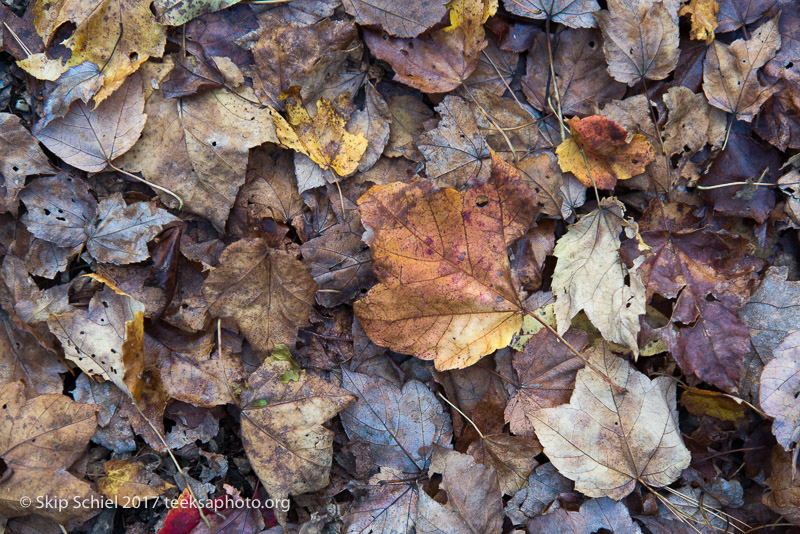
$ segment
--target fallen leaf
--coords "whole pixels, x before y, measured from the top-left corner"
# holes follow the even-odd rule
[[[632,86],[643,79],[658,80],[666,78],[676,67],[679,57],[679,30],[677,22],[677,5],[672,12],[672,6],[665,1],[652,2],[648,1],[608,0],[608,11],[601,11],[594,15],[604,37],[603,50],[608,62],[608,72],[617,80]]]
[[[800,329],[788,335],[774,348],[773,353],[774,358],[768,362],[761,372],[760,381],[759,404],[766,414],[774,418],[772,430],[779,444],[787,451],[791,451],[800,439],[800,402],[797,397],[800,393],[800,365],[798,365],[798,353],[800,353]]]
[[[254,85],[257,94],[263,102],[282,110],[284,102],[280,95],[291,90],[291,86],[300,86],[299,99],[305,102],[313,102],[319,99],[323,90],[330,89],[332,75],[339,72],[350,55],[359,52],[361,48],[356,27],[351,21],[335,21],[327,19],[313,25],[286,24],[274,24],[264,30],[252,50],[255,62],[257,80]]]
[[[0,181],[0,212],[9,212],[16,216],[18,207],[18,194],[25,186],[25,181],[28,176],[39,174],[53,174],[53,169],[49,161],[38,145],[35,138],[21,125],[19,117],[5,113],[0,113]]]
[[[562,111],[563,115],[592,114],[594,103],[620,98],[625,94],[626,86],[616,81],[608,74],[606,61],[602,51],[603,38],[597,30],[576,30],[568,29],[557,34],[554,38],[553,66]],[[535,35],[527,60],[526,74],[522,79],[522,89],[528,101],[539,111],[550,111],[547,95],[555,106],[555,88],[550,80],[549,64],[542,62],[540,58],[546,57],[548,34],[541,32]]]
[[[711,44],[714,40],[715,35],[714,32],[718,25],[717,18],[720,8],[718,0],[691,0],[679,10],[679,16],[690,15],[692,27],[691,32],[691,38],[697,40],[704,40],[707,44]]]
[[[381,467],[380,472],[369,479],[366,496],[355,504],[343,517],[344,525],[344,533],[349,534],[358,534],[366,532],[377,532],[389,534],[411,532],[416,521],[417,513],[419,489],[415,483],[397,483],[396,481],[403,480],[406,475],[401,471],[386,467]]]
[[[381,94],[370,84],[366,84],[365,89],[365,101],[363,109],[354,112],[347,124],[347,130],[356,135],[362,131],[368,143],[367,148],[359,163],[358,170],[364,172],[373,166],[380,157],[389,139],[390,132],[389,109]]]
[[[568,174],[562,174],[557,157],[551,152],[543,152],[520,160],[516,165],[522,180],[533,192],[536,198],[536,206],[540,208],[543,213],[552,217],[561,217],[567,220],[571,217],[575,209],[583,205],[585,201],[586,187],[579,180]]]
[[[715,41],[706,56],[703,68],[703,90],[711,105],[733,114],[739,119],[751,122],[763,104],[776,90],[775,86],[762,84],[757,74],[758,70],[774,57],[781,45],[781,36],[778,30],[778,21],[777,17],[767,21],[756,29],[748,39],[738,39],[729,45]]]
[[[515,524],[525,524],[527,520],[540,515],[557,499],[560,494],[571,492],[573,488],[572,481],[562,476],[557,470],[552,463],[547,463],[536,468],[535,472],[529,476],[527,487],[522,489],[506,504],[505,513]]]
[[[675,481],[689,464],[691,457],[681,438],[675,401],[675,382],[669,377],[662,376],[651,380],[633,368],[627,361],[615,356],[602,345],[591,351],[589,358],[593,365],[625,391],[620,394],[592,369],[585,368],[578,371],[575,388],[569,404],[534,412],[536,433],[544,448],[545,453],[561,474],[575,481],[577,490],[591,497],[608,497],[617,501],[632,492],[638,479],[652,487],[662,487]]]
[[[593,13],[601,9],[596,0],[504,0],[504,6],[509,12],[519,16],[535,19],[548,19],[565,25],[571,28],[588,28],[596,25]]]
[[[303,199],[298,190],[291,155],[287,152],[282,152],[275,157],[262,147],[258,147],[251,150],[248,161],[247,183],[239,195],[246,195],[248,215],[254,219],[269,217],[280,223],[291,223],[296,227],[300,227],[305,206]]]
[[[242,239],[228,246],[221,255],[219,266],[211,272],[203,285],[202,290],[210,313],[217,317],[232,318],[250,343],[258,351],[268,352],[278,344],[294,344],[298,327],[307,324],[314,301],[316,285],[304,266],[296,257],[296,249],[282,250],[268,248],[263,239]]]
[[[514,168],[494,156],[490,181],[460,192],[450,189],[435,190],[430,182],[398,183],[373,187],[358,201],[363,223],[368,229],[367,243],[372,251],[374,267],[380,283],[354,305],[356,315],[370,338],[379,345],[424,359],[433,359],[438,370],[467,367],[488,353],[508,345],[522,322],[523,308],[510,275],[506,246],[527,230],[535,216],[530,190],[522,185]]]
[[[132,508],[131,503],[142,502],[159,497],[175,486],[166,482],[151,470],[140,463],[129,460],[121,460],[113,459],[105,462],[103,468],[106,476],[98,481],[98,490],[104,495],[121,503],[122,508]]]
[[[0,451],[5,469],[1,485],[0,513],[10,518],[28,515],[32,510],[20,504],[20,499],[32,496],[48,496],[52,499],[65,499],[66,505],[62,507],[39,507],[36,512],[60,523],[65,523],[71,520],[85,521],[100,511],[96,508],[75,506],[75,502],[102,497],[92,489],[92,485],[69,472],[70,467],[86,452],[86,447],[97,425],[96,407],[76,403],[63,394],[42,395],[26,400],[25,388],[21,381],[0,386],[0,400],[4,421],[0,435]]]
[[[321,98],[316,105],[318,111],[312,119],[296,92],[289,91],[286,107],[288,122],[277,114],[273,115],[277,137],[282,145],[308,157],[323,170],[331,170],[343,177],[348,176],[357,170],[360,161],[367,149],[368,142],[363,133],[351,134],[345,128],[346,120],[343,112],[350,104],[345,94],[336,103]],[[297,180],[301,192],[312,187],[317,187],[325,183],[314,184],[309,186]]]
[[[789,269],[785,266],[771,266],[766,272],[763,279],[747,301],[738,312],[739,317],[749,328],[749,336],[764,365],[774,358],[773,351],[778,344],[795,331],[800,329],[800,282],[789,280]]]
[[[584,119],[574,118],[567,120],[572,136],[561,143],[556,150],[560,167],[565,172],[572,172],[585,186],[590,187],[594,184],[598,189],[613,189],[618,180],[626,180],[644,172],[647,165],[655,160],[655,150],[642,134],[631,135],[617,123],[600,115],[594,115]]]
[[[189,21],[205,14],[221,10],[236,4],[240,0],[154,0],[152,6],[155,12],[157,21],[161,24],[172,26],[181,26]]]
[[[606,340],[621,344],[638,354],[639,350],[636,338],[640,328],[639,316],[645,314],[645,289],[640,275],[635,268],[629,270],[623,262],[619,253],[620,243],[619,235],[623,230],[637,232],[637,224],[623,219],[624,208],[621,202],[612,198],[601,200],[600,207],[578,221],[557,242],[553,253],[558,259],[552,282],[553,293],[556,299],[555,310],[559,333],[563,335],[570,327],[572,319],[582,310]]]
[[[702,94],[696,94],[684,86],[677,86],[669,89],[663,98],[666,106],[669,111],[669,117],[662,130],[665,150],[668,155],[682,154],[688,157],[699,151],[707,144],[721,147],[724,138],[725,122],[724,114],[717,109],[710,106]]]
[[[543,451],[538,441],[534,439],[506,434],[494,434],[485,436],[470,444],[467,453],[474,457],[479,463],[495,470],[501,492],[506,495],[513,495],[526,485],[528,477],[538,464],[534,457]]]
[[[64,390],[60,373],[66,373],[67,369],[55,351],[44,343],[32,329],[15,317],[0,309],[0,376],[3,385],[20,381],[26,383],[26,394],[33,396],[48,394],[59,394]]]
[[[527,527],[531,532],[567,532],[577,534],[589,534],[601,530],[607,530],[616,534],[641,534],[641,529],[631,518],[627,507],[623,503],[604,497],[597,499],[592,499],[582,504],[579,511],[570,511],[564,508],[558,508],[550,513],[538,516],[528,522]]]
[[[690,413],[698,417],[707,416],[724,421],[736,422],[745,420],[746,407],[740,400],[738,403],[735,397],[715,391],[706,390],[690,387],[686,387],[681,395],[680,404]]]
[[[496,38],[492,38],[492,34],[487,34],[488,44],[486,48],[481,51],[477,67],[464,83],[465,86],[475,90],[487,91],[499,97],[503,95],[514,79],[519,58],[519,53],[499,49]]]
[[[584,362],[547,330],[542,329],[531,337],[523,351],[515,353],[513,357],[513,365],[519,377],[519,386],[505,408],[505,421],[510,423],[511,432],[517,435],[533,437],[535,434],[533,425],[536,412],[541,409],[554,407],[568,402],[575,385],[575,377],[578,371],[583,368]],[[587,342],[587,335],[577,330],[570,330],[564,334],[564,338],[579,351],[583,350]]]
[[[487,45],[483,28],[485,5],[483,0],[459,0],[450,4],[450,18],[451,26],[433,31],[413,39],[405,39],[390,37],[371,30],[364,30],[364,39],[371,52],[377,57],[388,62],[395,71],[394,80],[427,93],[441,93],[450,91],[460,86],[476,69],[480,53]]]
[[[97,216],[87,230],[86,249],[96,261],[121,265],[144,261],[150,257],[146,244],[160,233],[164,225],[179,220],[166,211],[149,202],[135,202],[127,205],[120,195],[116,194],[100,201],[97,207]]]
[[[104,81],[104,76],[96,64],[89,62],[85,62],[71,67],[56,80],[54,88],[46,93],[43,114],[40,127],[44,127],[57,118],[63,117],[67,114],[72,103],[80,99],[85,105],[102,88]],[[91,113],[91,108],[84,106],[84,110]]]
[[[416,140],[416,144],[426,161],[426,175],[440,185],[460,189],[475,177],[482,181],[488,177],[490,170],[487,160],[490,156],[490,150],[478,129],[478,124],[467,102],[459,97],[447,96],[435,109],[442,117],[437,127],[422,134]]]
[[[121,292],[117,292],[111,287],[107,286],[94,295],[87,310],[76,309],[72,312],[54,316],[48,319],[48,327],[62,344],[67,359],[73,362],[88,375],[112,382],[129,396],[137,400],[141,395],[143,384],[143,337],[144,305]]]
[[[20,219],[32,234],[37,237],[64,247],[72,247],[84,243],[88,237],[88,228],[96,215],[96,201],[89,191],[89,184],[81,178],[62,172],[55,176],[40,178],[31,183],[18,195],[28,210]]]
[[[88,62],[103,66],[104,85],[94,96],[95,103],[99,104],[117,90],[129,76],[135,72],[150,57],[162,57],[166,40],[166,29],[157,23],[150,10],[150,0],[93,0],[89,2],[78,0],[43,0],[35,4],[34,11],[36,30],[46,43],[50,42],[58,28],[69,21],[76,25],[75,31],[62,44],[71,50],[71,55],[62,70]]]
[[[68,114],[62,118],[55,118],[45,126],[38,125],[34,132],[37,137],[43,144],[67,163],[87,172],[99,172],[105,169],[109,163],[129,150],[136,142],[145,126],[147,116],[143,113],[144,105],[141,76],[135,73],[109,98],[93,109],[81,101],[75,102],[70,106]]]
[[[170,190],[182,198],[186,210],[206,218],[218,228],[223,229],[239,187],[244,183],[247,166],[248,149],[266,142],[278,142],[272,121],[273,110],[255,105],[253,91],[243,90],[236,94],[220,89],[194,96],[175,100],[164,99],[158,90],[150,90],[146,97],[145,112],[149,118],[140,139],[117,165],[130,172],[141,172],[148,181]],[[145,75],[146,86],[155,82],[169,71],[170,65],[156,66],[162,70],[158,73]],[[176,200],[168,194],[160,193],[162,200],[173,207]]]
[[[476,463],[472,457],[458,452],[436,447],[429,471],[442,474],[443,478],[439,488],[447,492],[447,504],[443,505],[431,498],[424,492],[420,492],[416,522],[416,533],[429,534],[445,532],[442,528],[446,524],[446,531],[453,534],[484,533],[499,534],[502,530],[502,496],[498,483],[498,478],[494,469]]]
[[[372,460],[377,465],[407,474],[424,473],[428,470],[434,445],[446,446],[452,439],[452,425],[441,404],[425,385],[415,380],[408,381],[401,389],[383,378],[355,373],[342,369],[342,387],[357,397],[357,401],[342,411],[341,417],[344,428],[350,438],[364,442]]]
[[[719,24],[718,32],[729,32],[753,23],[775,7],[777,0],[721,0],[720,5],[720,11],[718,16]]]
[[[242,397],[242,441],[251,465],[271,497],[278,499],[323,488],[328,484],[332,457],[333,432],[321,426],[353,401],[353,396],[321,379],[303,372],[298,381],[281,382],[280,377],[292,367],[289,362],[267,360],[248,379],[249,391]]]
[[[420,2],[397,3],[391,0],[344,0],[343,4],[346,11],[355,18],[356,22],[362,26],[378,26],[391,35],[406,38],[414,37],[434,26],[442,19],[447,12],[445,0],[427,0]]]
[[[772,468],[772,475],[765,480],[771,491],[762,497],[764,504],[768,506],[776,513],[785,517],[795,524],[800,524],[800,514],[797,509],[800,504],[800,483],[796,476],[793,456],[789,453],[784,451],[779,446],[774,446],[772,450],[771,464]]]
[[[418,98],[410,95],[398,95],[387,98],[388,109],[391,117],[390,123],[390,134],[388,142],[384,150],[385,155],[391,157],[403,156],[414,161],[420,161],[422,157],[416,146],[416,138],[424,132],[424,122],[432,117],[433,113],[429,107]]]
[[[698,219],[691,214],[691,208],[685,205],[652,203],[640,221],[641,238],[653,250],[639,269],[649,295],[655,292],[667,298],[678,298],[673,308],[670,326],[665,329],[662,336],[667,346],[685,373],[694,373],[709,383],[729,392],[735,390],[742,375],[745,355],[750,351],[750,341],[746,326],[736,317],[736,312],[751,292],[751,275],[760,263],[746,255],[750,249],[744,239],[720,235],[697,227]],[[722,278],[718,273],[726,273]]]

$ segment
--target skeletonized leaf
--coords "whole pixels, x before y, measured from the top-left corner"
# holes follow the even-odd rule
[[[672,13],[665,1],[654,2],[630,0],[609,0],[608,4],[609,10],[598,12],[595,16],[604,38],[603,48],[608,64],[608,72],[617,80],[631,86],[643,79],[660,80],[665,78],[676,68],[679,57],[679,30],[677,22],[677,13]]]
[[[651,486],[660,487],[672,483],[689,464],[691,457],[681,438],[675,399],[675,383],[670,377],[658,377],[652,381],[635,369],[626,361],[613,355],[603,345],[591,351],[589,360],[618,386],[626,390],[620,394],[593,370],[587,367],[578,372],[575,389],[569,404],[534,412],[534,426],[545,453],[561,474],[575,481],[577,490],[591,497],[609,497],[617,501],[632,492],[639,478]]]
[[[66,116],[54,119],[44,126],[38,125],[34,132],[37,138],[47,147],[67,163],[87,172],[99,172],[105,169],[108,163],[125,153],[134,145],[145,127],[147,117],[144,113],[144,100],[142,90],[142,77],[138,74],[134,74],[112,95],[95,108],[81,101],[73,102]]]
[[[328,484],[332,456],[333,432],[321,426],[354,400],[348,392],[312,375],[302,372],[298,380],[284,382],[280,379],[291,367],[291,362],[268,359],[248,378],[248,384],[251,389],[243,399],[241,432],[245,451],[257,475],[273,498],[280,499],[292,495],[320,489]]]
[[[756,72],[769,61],[781,47],[781,36],[778,30],[778,17],[766,22],[753,32],[749,40],[739,39],[728,45],[715,41],[709,50],[704,61],[703,74],[703,90],[711,105],[728,112],[735,114],[737,118],[750,122],[758,112],[761,106],[776,90],[775,85],[762,85]]]
[[[445,0],[427,0],[407,2],[398,2],[394,0],[343,0],[345,10],[354,17],[357,23],[362,26],[378,25],[385,31],[394,36],[406,38],[415,37],[438,23],[446,13]]]
[[[295,341],[297,329],[307,323],[314,301],[316,285],[305,267],[296,257],[296,249],[282,250],[269,248],[263,239],[241,239],[227,247],[220,257],[219,266],[211,272],[203,285],[202,291],[212,316],[233,318],[244,335],[257,351],[269,352],[278,344],[292,345]]]
[[[507,346],[522,324],[523,308],[510,272],[506,247],[530,226],[536,214],[532,192],[521,182],[515,169],[494,155],[491,180],[461,192],[451,189],[435,189],[431,182],[399,183],[373,187],[359,200],[362,222],[369,230],[366,240],[372,251],[374,268],[381,282],[354,305],[356,315],[371,340],[396,351],[435,361],[438,370],[467,367],[494,350]]]
[[[559,334],[564,334],[569,328],[573,317],[583,310],[605,339],[626,346],[638,355],[638,347],[636,336],[640,329],[639,316],[645,313],[645,291],[640,276],[635,269],[628,269],[622,261],[619,253],[620,241],[619,236],[623,229],[637,230],[636,224],[623,219],[624,207],[617,199],[601,199],[600,207],[578,221],[556,243],[554,254],[558,259],[552,282],[553,293],[556,298],[555,309]]]

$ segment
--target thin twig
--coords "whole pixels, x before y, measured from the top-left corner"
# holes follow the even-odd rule
[[[439,392],[438,394],[445,402],[459,413],[463,417],[474,427],[478,434],[481,439],[484,439],[485,437],[482,433],[478,427],[471,418],[470,418],[462,411],[451,402],[443,395]]]

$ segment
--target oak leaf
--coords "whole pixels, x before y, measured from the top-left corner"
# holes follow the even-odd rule
[[[594,185],[600,189],[614,189],[617,180],[626,180],[644,172],[647,165],[655,160],[655,150],[642,134],[631,135],[617,123],[603,116],[595,115],[582,119],[576,117],[565,121],[570,127],[572,136],[561,143],[556,150],[560,167],[565,172],[571,172],[587,187]]]
[[[483,24],[485,20],[486,0],[459,0],[451,3],[450,14],[451,26],[435,30],[414,39],[392,38],[371,30],[364,30],[364,39],[370,50],[375,56],[388,62],[395,71],[394,80],[428,93],[441,93],[448,92],[460,86],[476,69],[481,51],[487,46]]]
[[[357,23],[362,26],[379,26],[388,33],[395,36],[405,38],[415,37],[440,22],[447,11],[444,0],[429,0],[410,2],[396,2],[392,0],[343,0],[344,7],[347,12],[354,17]]]
[[[103,86],[93,98],[98,105],[120,87],[126,79],[138,69],[150,57],[161,57],[166,43],[166,29],[156,22],[150,10],[151,0],[92,0],[88,2],[80,0],[43,0],[36,3],[33,11],[36,30],[45,42],[49,42],[59,27],[71,21],[77,27],[70,37],[62,43],[73,52],[62,70],[88,62],[103,66]]]
[[[778,21],[777,17],[767,21],[756,29],[748,39],[738,39],[729,45],[715,41],[709,50],[704,61],[703,72],[703,90],[710,104],[715,107],[734,114],[736,118],[750,122],[758,112],[762,105],[776,90],[775,85],[764,85],[758,78],[757,71],[774,57],[781,45],[781,35],[778,29]]]
[[[79,479],[68,470],[84,453],[97,425],[96,408],[89,405],[76,403],[67,396],[60,394],[41,395],[26,401],[25,386],[21,381],[0,386],[0,402],[4,423],[0,432],[0,451],[5,469],[4,476],[0,485],[0,513],[6,517],[18,517],[30,514],[32,510],[20,504],[20,499],[34,495],[66,500],[67,507],[41,507],[35,511],[61,523],[76,519],[84,521],[99,511],[88,507],[76,507],[73,503],[92,498],[100,498],[89,482]]]
[[[614,79],[631,86],[644,79],[659,80],[666,78],[676,67],[679,57],[679,30],[677,20],[677,6],[672,12],[672,6],[668,6],[666,1],[608,0],[608,11],[601,11],[594,15],[604,36],[603,48],[608,64],[608,71]]]
[[[290,362],[267,359],[248,379],[249,390],[242,398],[241,427],[242,439],[246,453],[257,475],[271,496],[276,499],[323,488],[328,484],[332,457],[333,431],[321,426],[353,401],[353,397],[348,392],[306,372],[302,373],[299,380],[284,382],[279,378],[292,368]]]
[[[577,490],[591,497],[609,497],[618,501],[632,492],[638,479],[652,487],[661,487],[674,482],[689,464],[691,457],[681,438],[675,399],[675,382],[669,377],[661,377],[651,380],[631,366],[627,361],[615,356],[602,345],[590,351],[589,361],[625,392],[618,392],[593,370],[587,367],[578,372],[575,389],[569,404],[534,412],[536,433],[548,457],[562,475],[575,481]]]
[[[186,210],[206,218],[218,228],[223,229],[238,190],[244,182],[247,168],[248,149],[266,142],[277,142],[272,117],[274,110],[252,104],[255,98],[251,90],[241,89],[237,94],[221,89],[186,98],[164,99],[159,90],[151,88],[172,68],[170,63],[152,65],[145,74],[145,112],[149,118],[139,140],[117,165],[130,172],[141,172],[148,181],[170,190],[182,198]],[[168,194],[159,193],[164,202],[172,206],[176,200]]]
[[[299,327],[308,323],[316,289],[316,285],[304,266],[296,257],[296,249],[282,250],[270,249],[264,240],[253,238],[241,240],[229,245],[221,255],[219,265],[211,272],[203,285],[202,290],[211,314],[217,317],[229,317],[234,320],[253,347],[259,351],[268,352],[278,344],[293,345]]]
[[[521,183],[515,169],[494,155],[491,177],[487,183],[477,184],[462,192],[451,189],[435,189],[431,182],[399,183],[373,187],[359,200],[362,222],[368,230],[366,241],[372,252],[374,267],[380,283],[353,306],[356,315],[370,338],[379,345],[425,359],[432,359],[439,370],[467,367],[488,353],[508,345],[522,323],[523,308],[510,272],[505,248],[531,225],[536,214],[531,191]]]
[[[357,397],[357,401],[341,413],[342,424],[350,439],[364,442],[373,462],[377,465],[407,474],[426,473],[430,463],[434,445],[447,446],[452,439],[452,425],[441,404],[427,387],[414,379],[406,383],[401,389],[385,379],[349,371],[342,368],[342,387]]]
[[[592,14],[601,8],[596,0],[504,0],[504,5],[509,12],[519,16],[535,19],[548,19],[572,28],[585,28],[594,27],[596,24]]]
[[[144,305],[111,286],[107,286],[92,297],[88,310],[77,309],[68,313],[52,316],[48,321],[49,329],[59,340],[64,348],[66,358],[74,363],[90,376],[110,381],[134,399],[139,400],[143,385],[143,337]]]
[[[18,207],[17,194],[24,188],[26,178],[31,175],[40,174],[53,174],[53,169],[45,155],[32,135],[20,123],[19,117],[6,113],[0,113],[0,212],[10,212],[16,216]]]
[[[639,316],[645,314],[645,289],[636,267],[629,270],[623,262],[619,252],[620,244],[619,234],[623,231],[637,231],[636,224],[623,219],[624,208],[621,202],[612,198],[601,200],[600,207],[578,221],[556,243],[554,254],[558,259],[552,282],[553,293],[556,299],[555,310],[559,334],[564,334],[569,328],[572,320],[582,309],[606,340],[626,346],[637,355],[639,350],[636,338],[640,328]]]
[[[759,404],[766,414],[774,418],[772,430],[778,442],[785,450],[790,451],[800,439],[800,402],[798,398],[800,392],[800,329],[785,337],[774,349],[773,354],[774,358],[766,364],[761,373],[760,381]]]

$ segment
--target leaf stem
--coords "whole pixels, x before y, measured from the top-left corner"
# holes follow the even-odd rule
[[[459,413],[463,417],[474,427],[478,434],[481,439],[484,439],[485,437],[482,433],[478,427],[471,418],[470,418],[443,395],[439,392],[438,394],[445,402]]]
[[[551,333],[575,355],[584,362],[585,365],[596,373],[615,390],[621,394],[625,393],[626,389],[620,386],[595,366],[579,351],[573,346],[550,325],[538,316],[528,310],[524,310],[526,314],[535,319]]]
[[[109,161],[106,162],[112,169],[125,175],[131,178],[141,182],[153,188],[163,192],[175,198],[178,202],[178,211],[181,211],[183,206],[183,201],[180,196],[170,190],[158,185],[148,181],[143,178],[139,177],[120,168],[119,168]]]
[[[563,122],[563,116],[560,97],[560,94],[554,70],[554,61],[551,40],[550,26],[551,18],[549,14],[546,18],[546,33],[549,68],[549,77],[552,82],[557,108],[557,112],[560,128],[560,135],[563,142],[566,138]]]

